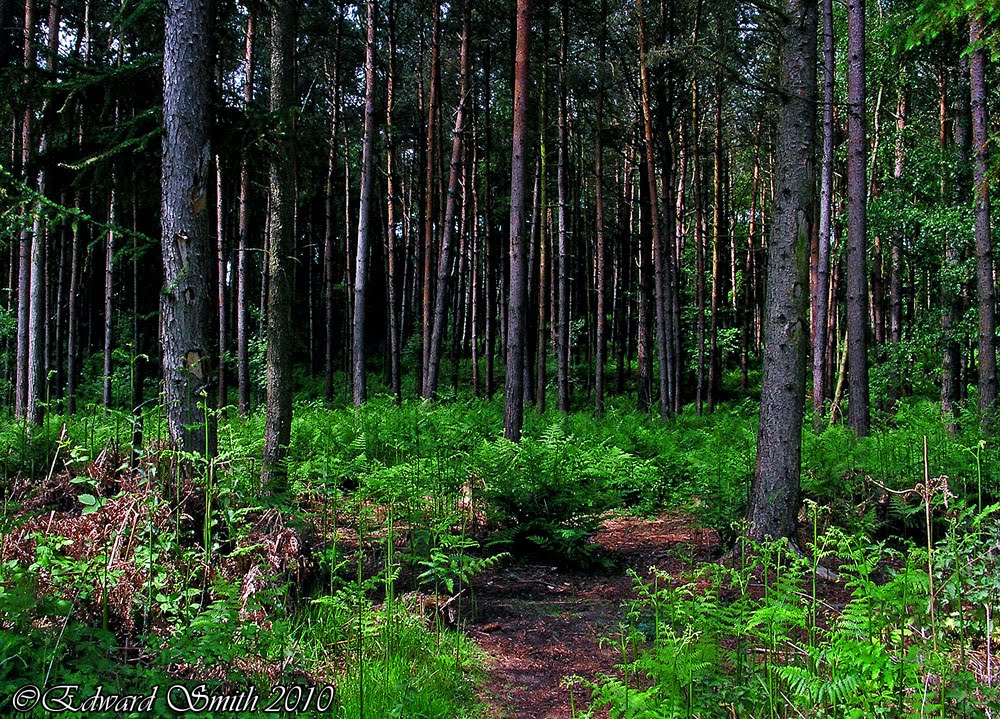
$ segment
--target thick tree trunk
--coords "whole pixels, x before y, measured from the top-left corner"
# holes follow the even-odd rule
[[[517,442],[521,439],[523,418],[523,373],[526,315],[526,266],[524,234],[525,171],[527,144],[528,63],[529,41],[529,0],[517,0],[513,111],[510,211],[510,295],[507,316],[504,432],[507,439]]]
[[[868,325],[869,315],[866,266],[867,228],[867,200],[866,161],[868,146],[865,130],[865,0],[848,0],[848,146],[847,179],[848,216],[847,269],[847,303],[849,394],[848,423],[858,436],[867,436],[870,429],[870,415],[868,349]]]
[[[207,201],[209,160],[210,32],[212,12],[210,0],[167,0],[164,60],[164,121],[162,177],[162,250],[164,269],[164,287],[160,302],[160,331],[165,410],[171,441],[180,450],[205,454],[210,449],[212,429],[202,408],[213,405],[207,395],[212,377],[210,347],[211,287],[211,251],[208,233]]]
[[[760,540],[769,537],[794,537],[798,510],[801,463],[801,439],[808,336],[809,248],[814,212],[816,65],[816,0],[786,0],[782,4],[783,17],[778,19],[781,35],[781,103],[778,119],[773,216],[768,251],[768,285],[765,308],[763,382],[755,473],[751,489],[748,517],[750,539]]]
[[[995,286],[991,240],[989,178],[987,96],[985,49],[982,45],[984,30],[982,16],[974,15],[970,22],[970,45],[973,49],[970,58],[970,78],[973,158],[974,225],[976,260],[976,285],[979,314],[978,367],[979,406],[983,428],[990,431],[993,427],[992,415],[995,410],[997,393],[996,352]]]
[[[261,482],[266,491],[278,494],[286,489],[287,469],[284,462],[290,440],[292,415],[292,325],[295,194],[294,146],[293,141],[294,126],[288,112],[295,104],[294,81],[294,61],[295,31],[294,6],[288,3],[280,3],[272,7],[270,31],[271,47],[270,69],[271,73],[270,111],[272,116],[284,118],[274,140],[274,154],[270,159],[269,251],[267,256],[267,352],[266,356],[267,400]]]
[[[377,8],[374,0],[367,0],[367,43],[365,69],[366,84],[364,129],[358,223],[358,234],[354,290],[353,334],[353,399],[355,406],[359,406],[367,400],[365,331],[367,282],[371,237],[370,229],[371,201],[374,177],[375,105],[375,35]]]

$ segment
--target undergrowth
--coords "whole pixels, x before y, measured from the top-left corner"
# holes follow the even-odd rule
[[[590,688],[593,701],[573,717],[584,719],[603,709],[620,719],[739,717],[767,719],[798,717],[948,717],[991,718],[1000,700],[1000,683],[993,657],[998,637],[991,611],[1000,599],[1000,504],[977,510],[960,503],[948,505],[947,482],[914,489],[948,526],[941,540],[899,551],[879,542],[873,545],[834,527],[820,535],[817,522],[807,555],[790,549],[786,542],[748,545],[735,568],[709,563],[686,577],[672,577],[652,568],[648,579],[633,573],[636,596],[618,635],[610,639],[622,652],[618,672],[592,680],[573,679],[574,689]],[[841,589],[818,592],[819,583],[827,581],[819,561],[836,565]]]
[[[472,578],[500,563],[540,556],[585,568],[608,561],[591,537],[609,510],[654,514],[666,509],[688,513],[731,543],[738,534],[754,465],[757,405],[747,400],[699,417],[689,410],[667,424],[634,411],[628,399],[611,398],[601,421],[588,412],[527,414],[521,444],[502,439],[502,401],[461,397],[439,404],[378,397],[361,408],[331,408],[318,401],[297,402],[287,462],[288,493],[267,497],[258,484],[265,415],[218,412],[218,455],[209,461],[166,452],[165,422],[153,402],[140,415],[94,407],[72,418],[52,415],[30,432],[14,422],[0,425],[0,650],[0,698],[25,684],[73,683],[122,691],[164,682],[206,681],[217,690],[252,685],[264,690],[282,682],[315,687],[336,686],[337,709],[347,716],[475,716],[476,653],[458,631],[475,599]],[[813,541],[819,554],[839,555],[852,596],[837,612],[819,610],[812,587],[814,567],[777,547],[761,548],[739,571],[710,570],[680,587],[663,577],[637,584],[642,598],[622,639],[625,683],[596,685],[608,705],[633,708],[643,690],[677,716],[709,715],[723,706],[759,708],[763,698],[839,708],[845,696],[888,681],[895,706],[911,706],[920,680],[931,707],[931,676],[943,677],[954,647],[978,657],[975,636],[993,616],[968,607],[993,607],[992,565],[966,561],[985,552],[990,503],[998,496],[996,445],[977,436],[968,417],[949,432],[931,402],[910,401],[863,441],[837,425],[820,435],[805,431],[803,494],[830,507],[839,529],[820,527]],[[945,476],[965,510],[925,512],[910,490],[926,471]],[[853,677],[854,689],[836,689],[855,650],[882,664],[876,675]],[[847,640],[847,619],[861,606],[872,608],[868,638]],[[934,706],[976,707],[972,684],[956,675],[967,700],[939,692]],[[935,634],[920,625],[920,597],[933,597]],[[875,551],[854,537],[885,538]],[[926,651],[928,636],[941,640],[937,651]]]

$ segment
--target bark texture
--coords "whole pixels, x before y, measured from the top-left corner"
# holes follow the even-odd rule
[[[868,323],[869,315],[867,281],[867,190],[866,171],[868,144],[866,136],[865,105],[866,100],[865,65],[865,0],[848,0],[848,148],[847,171],[848,232],[847,249],[847,301],[849,392],[848,423],[859,437],[867,436],[870,429],[870,409],[868,353]]]
[[[991,239],[989,180],[987,175],[989,162],[988,151],[987,85],[985,74],[985,50],[982,46],[984,28],[982,18],[976,15],[970,22],[970,45],[974,48],[970,58],[970,77],[973,159],[974,223],[976,263],[976,285],[979,314],[978,375],[979,405],[984,429],[992,429],[992,414],[996,407],[997,386],[996,369],[996,342],[995,293]]]
[[[166,11],[164,62],[164,120],[161,216],[164,286],[160,302],[160,331],[165,410],[171,442],[182,451],[204,453],[209,449],[211,430],[203,408],[212,404],[209,395],[214,374],[209,350],[213,295],[211,287],[212,267],[208,224],[209,140],[209,102],[211,79],[210,26],[212,14],[210,0],[168,0]]]
[[[529,0],[517,0],[512,143],[511,187],[509,220],[510,230],[510,288],[507,315],[504,431],[506,439],[520,441],[522,431],[524,399],[523,390],[525,351],[527,278],[524,233],[525,180],[528,86]]]
[[[295,36],[293,5],[279,2],[272,8],[271,25],[271,87],[270,110],[278,125],[270,165],[269,251],[267,255],[267,343],[266,366],[267,398],[264,451],[262,461],[261,484],[270,492],[283,492],[287,474],[284,461],[290,439],[292,412],[291,396],[292,384],[292,305],[295,196],[294,192],[293,135],[294,127],[290,111],[294,106],[293,52]]]
[[[354,294],[352,357],[353,379],[353,400],[356,407],[363,404],[367,398],[365,330],[368,270],[371,236],[371,199],[374,174],[375,96],[375,40],[377,9],[375,0],[367,0],[367,43],[365,69],[366,83],[365,115],[362,154],[362,171],[360,192]]]
[[[756,463],[748,515],[750,538],[757,539],[794,536],[799,499],[801,460],[801,435],[808,335],[809,249],[813,226],[815,160],[816,42],[817,11],[816,0],[787,0],[782,4],[783,16],[779,20],[781,31],[781,100],[776,141],[774,210],[768,253],[768,277],[765,304],[763,380]]]

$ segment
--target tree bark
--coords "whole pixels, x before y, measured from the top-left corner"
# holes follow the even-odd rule
[[[278,3],[272,7],[270,29],[271,51],[270,65],[271,79],[270,114],[278,122],[269,171],[270,198],[269,219],[269,251],[267,255],[267,352],[266,356],[267,400],[265,427],[265,443],[262,460],[261,483],[266,491],[277,494],[286,490],[287,470],[284,462],[290,440],[292,415],[292,324],[295,193],[294,149],[293,138],[295,129],[290,111],[295,105],[294,80],[294,59],[295,29],[294,6],[289,3]]]
[[[389,0],[387,11],[388,54],[386,86],[386,153],[387,195],[386,199],[387,219],[387,267],[389,331],[390,375],[391,388],[397,404],[402,401],[401,368],[401,349],[399,301],[399,282],[396,203],[397,187],[396,166],[396,150],[394,128],[396,59],[395,0]]]
[[[430,399],[436,394],[448,309],[447,304],[455,229],[461,165],[466,99],[468,93],[469,29],[471,18],[471,6],[466,2],[463,18],[460,58],[460,95],[455,117],[455,123],[452,135],[452,146],[444,223],[438,262],[432,330],[422,396]]]
[[[335,303],[334,299],[335,273],[335,233],[336,220],[334,216],[335,179],[338,173],[337,152],[340,118],[341,88],[341,51],[344,15],[344,4],[339,1],[336,36],[334,46],[334,68],[331,81],[334,91],[331,99],[330,128],[325,195],[323,288],[325,332],[324,359],[324,394],[327,402],[332,402],[334,397],[334,366],[337,342],[335,332]],[[392,104],[392,93],[390,84],[388,106]],[[390,193],[392,189],[392,177],[390,173]],[[392,153],[390,137],[390,157]],[[390,71],[390,82],[393,76]]]
[[[977,14],[970,19],[970,77],[973,161],[974,227],[976,258],[976,285],[979,314],[978,374],[979,406],[983,430],[993,431],[992,415],[995,409],[997,395],[995,293],[990,221],[990,202],[988,168],[989,163],[988,146],[987,87],[985,73],[986,55],[982,44],[984,29],[982,17]]]
[[[160,331],[165,410],[171,442],[180,450],[204,454],[209,451],[212,431],[203,407],[211,405],[208,395],[212,376],[209,333],[212,296],[210,287],[211,251],[208,234],[207,199],[209,160],[210,32],[212,12],[210,0],[167,0],[164,60],[164,122],[161,213],[164,286],[160,302]]]
[[[823,142],[820,184],[818,246],[816,280],[812,297],[814,337],[812,351],[812,359],[814,430],[822,430],[826,391],[825,380],[827,369],[825,365],[827,337],[827,313],[829,297],[831,232],[833,203],[833,160],[834,136],[833,111],[835,76],[835,66],[832,0],[822,0],[823,28],[823,64],[824,72],[823,95]]]
[[[421,395],[427,375],[431,345],[432,325],[433,276],[434,216],[435,141],[440,63],[440,0],[432,0],[432,32],[429,87],[428,92],[426,132],[423,218],[423,249],[422,320],[422,354],[421,371],[418,378],[421,382]]]
[[[529,0],[517,0],[513,111],[510,211],[510,297],[507,315],[504,433],[507,439],[517,442],[521,440],[523,417],[523,374],[527,293],[524,230],[525,179],[528,89],[529,15]]]
[[[114,227],[118,219],[116,195],[114,187],[110,192],[109,210],[109,227],[106,238],[105,249],[104,295],[104,335],[103,358],[103,380],[102,403],[106,409],[112,406],[112,380],[113,310],[114,276],[115,232]]]
[[[249,244],[250,238],[249,213],[250,191],[250,170],[248,152],[244,149],[240,164],[239,214],[236,307],[238,405],[240,415],[246,416],[250,410],[249,338],[247,296],[251,268]],[[248,4],[244,52],[243,111],[248,114],[253,97],[254,67],[253,59],[254,51],[255,17],[253,7]]]
[[[31,269],[33,242],[33,230],[26,227],[20,232],[19,239],[15,376],[15,419],[27,419],[29,412],[29,369]],[[35,0],[25,0],[24,11],[24,68],[26,76],[35,68],[37,54],[34,40],[35,24]],[[34,109],[28,106],[24,113],[21,128],[21,166],[26,184],[32,183],[29,176],[34,147],[33,131],[34,123]]]
[[[847,299],[849,394],[848,423],[859,437],[867,436],[870,429],[869,370],[868,365],[868,320],[869,316],[866,266],[867,206],[866,160],[868,147],[865,129],[865,0],[848,0],[848,149],[847,172],[848,220],[847,265]]]
[[[778,21],[781,32],[781,100],[776,138],[775,193],[768,256],[768,285],[765,308],[763,383],[755,470],[748,513],[748,536],[754,540],[794,536],[798,511],[801,462],[801,436],[808,336],[809,249],[814,208],[816,67],[816,0],[784,0]]]
[[[355,407],[363,404],[367,398],[366,374],[365,331],[367,281],[369,268],[371,197],[374,178],[375,102],[375,42],[377,8],[374,0],[367,0],[367,43],[365,69],[366,85],[364,130],[359,207],[354,294],[353,333],[353,399]]]
[[[604,100],[604,89],[603,72],[606,54],[606,26],[602,24],[600,35],[600,51],[598,67],[596,68],[598,85],[596,102],[594,156],[595,226],[595,258],[596,312],[595,335],[595,413],[599,418],[604,416],[604,380],[606,356],[606,319],[605,315],[606,275],[606,244],[604,228],[603,175],[603,152],[602,131]],[[607,16],[607,0],[602,0],[602,17]]]
[[[672,408],[669,395],[668,382],[669,365],[668,358],[668,342],[672,332],[672,317],[667,313],[666,300],[666,279],[663,246],[660,223],[659,200],[656,175],[652,115],[650,104],[650,83],[646,58],[645,35],[645,23],[643,15],[642,0],[637,0],[641,100],[642,106],[646,180],[649,196],[649,218],[654,266],[655,296],[655,309],[657,324],[657,341],[660,415],[663,420],[668,417]]]
[[[569,361],[570,322],[569,273],[569,234],[567,213],[568,195],[568,143],[567,70],[569,41],[568,34],[568,0],[561,0],[560,26],[561,38],[559,61],[560,88],[558,118],[557,198],[558,250],[557,273],[558,315],[556,319],[557,397],[557,408],[564,413],[569,410],[570,394]]]

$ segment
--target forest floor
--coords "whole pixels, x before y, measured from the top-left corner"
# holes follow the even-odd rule
[[[564,680],[573,674],[589,681],[599,674],[611,672],[622,657],[611,641],[625,615],[624,604],[635,596],[630,569],[647,578],[651,566],[676,576],[694,563],[709,560],[719,552],[719,538],[714,531],[698,527],[690,516],[663,515],[653,519],[629,516],[612,516],[605,520],[595,539],[613,569],[588,572],[563,568],[544,562],[504,566],[482,574],[474,580],[475,612],[466,629],[486,655],[487,681],[484,698],[490,707],[489,719],[567,719],[572,716],[571,702],[579,709],[589,705],[590,691],[579,686],[572,695]]]

